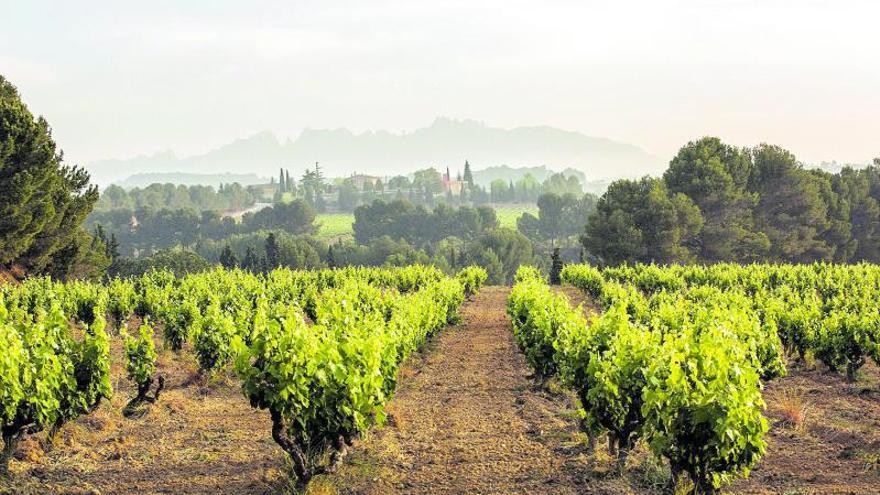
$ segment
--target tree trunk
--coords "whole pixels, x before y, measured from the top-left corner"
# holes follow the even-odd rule
[[[153,381],[152,377],[149,377],[145,383],[138,386],[138,391],[136,397],[131,401],[136,404],[144,401],[152,385]]]
[[[617,472],[622,474],[625,472],[627,459],[629,454],[629,449],[621,447],[618,450],[616,462],[616,468]]]
[[[598,438],[594,435],[589,433],[588,438],[588,444],[589,452],[595,452],[597,446],[598,440]]]
[[[329,472],[334,472],[341,464],[348,451],[348,443],[344,435],[339,435],[334,442],[334,451],[331,456],[330,464],[327,470]]]
[[[60,430],[63,425],[63,422],[60,417],[59,419],[55,421],[49,429],[46,437],[42,444],[43,451],[47,453],[49,452],[54,448],[56,437]]]
[[[609,454],[613,456],[617,456],[618,452],[618,449],[616,441],[613,435],[609,434],[608,437],[608,450]]]
[[[281,448],[290,456],[293,463],[294,472],[298,479],[300,484],[305,485],[310,479],[313,473],[309,470],[303,450],[300,446],[289,437],[286,426],[280,412],[270,408],[270,412],[273,425],[272,430],[272,437]]]
[[[165,384],[165,380],[164,376],[160,375],[158,378],[158,383],[155,391],[154,396],[151,402],[155,402],[158,401],[160,394],[164,388]]]
[[[157,380],[157,386],[152,398],[148,395],[154,381],[152,377],[148,379],[146,383],[138,386],[138,391],[136,396],[130,400],[128,404],[123,409],[123,416],[130,416],[135,413],[135,408],[139,405],[146,402],[151,404],[157,402],[165,385],[165,380],[164,376],[160,375]]]
[[[622,473],[624,472],[627,459],[630,452],[634,446],[631,440],[631,434],[625,434],[617,439],[617,468],[618,472]]]
[[[857,361],[848,361],[846,367],[846,382],[852,383],[856,381],[856,374],[858,370],[864,363],[864,359],[861,359]]]

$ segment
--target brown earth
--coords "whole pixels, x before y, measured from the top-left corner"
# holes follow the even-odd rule
[[[502,494],[520,493],[575,494],[587,475],[584,444],[576,430],[575,409],[570,397],[545,391],[530,376],[530,369],[516,346],[505,311],[508,288],[486,288],[462,309],[462,324],[447,329],[435,339],[421,356],[407,364],[397,395],[389,406],[391,420],[385,428],[359,444],[340,472],[326,479],[327,483],[343,494]]]
[[[308,491],[312,494],[532,493],[539,494],[660,494],[669,478],[668,469],[641,447],[631,456],[626,475],[617,475],[603,446],[591,452],[577,428],[576,400],[555,383],[537,384],[513,339],[504,310],[508,288],[486,288],[462,309],[462,323],[444,330],[422,352],[412,356],[402,369],[398,393],[389,405],[389,424],[359,439],[338,473],[316,477]],[[239,382],[225,374],[205,381],[195,375],[196,365],[190,353],[160,352],[159,367],[169,383],[159,402],[147,409],[143,417],[125,419],[120,412],[133,392],[124,377],[120,338],[113,339],[115,397],[97,411],[62,428],[53,450],[45,455],[37,444],[44,434],[23,443],[12,466],[13,481],[0,484],[0,493],[113,494],[265,494],[290,492],[286,458],[271,438],[267,414],[252,409],[239,391]],[[880,368],[867,364],[858,383],[847,384],[841,376],[823,373],[821,364],[792,367],[789,376],[766,385],[765,397],[772,426],[767,455],[748,478],[724,490],[729,493],[794,494],[880,494]],[[574,304],[585,302],[587,312],[597,308],[576,289],[560,289]]]
[[[0,493],[27,494],[257,494],[282,493],[288,478],[284,473],[286,458],[270,436],[271,423],[266,412],[254,410],[239,390],[239,382],[227,374],[205,379],[196,376],[197,364],[190,352],[159,351],[158,372],[167,378],[166,388],[157,403],[146,407],[140,417],[123,417],[122,410],[135,393],[125,377],[121,337],[112,337],[111,344],[114,397],[91,414],[63,426],[50,453],[45,453],[38,443],[45,440],[45,432],[21,441],[11,469],[14,475],[10,482],[0,482]],[[157,350],[162,348],[161,337],[156,335]]]
[[[17,265],[9,267],[0,264],[0,285],[7,284],[18,284],[20,280],[22,280],[26,274],[24,269]]]
[[[737,493],[762,494],[880,494],[880,369],[872,363],[865,364],[858,382],[850,384],[839,374],[828,374],[820,363],[799,366],[793,363],[789,367],[789,376],[768,383],[763,394],[768,408],[766,414],[771,423],[766,457],[755,467],[748,479],[735,483],[730,491]]]

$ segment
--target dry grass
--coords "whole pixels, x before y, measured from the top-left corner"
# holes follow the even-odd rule
[[[778,426],[792,429],[796,431],[803,431],[804,426],[808,416],[810,406],[803,391],[795,389],[787,389],[781,393],[779,398],[776,403],[773,410],[774,416],[778,417]]]
[[[338,491],[335,485],[327,478],[320,477],[313,480],[308,486],[305,492],[305,495],[337,495]]]
[[[177,353],[161,350],[157,361],[158,372],[166,377],[167,386],[159,401],[144,407],[141,415],[129,418],[123,416],[122,409],[135,392],[125,376],[121,338],[112,338],[111,343],[113,399],[103,402],[97,410],[65,425],[56,437],[52,451],[44,453],[40,444],[45,441],[46,432],[24,440],[11,467],[14,477],[10,483],[0,482],[0,494],[105,493],[221,493],[254,494],[291,492],[284,455],[271,438],[268,414],[252,408],[240,391],[240,383],[228,373],[219,373],[212,377],[197,377],[195,360],[190,352]],[[157,331],[156,344],[162,350],[161,332]]]

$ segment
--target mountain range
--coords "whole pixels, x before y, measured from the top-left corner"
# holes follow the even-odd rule
[[[450,168],[453,174],[461,170],[466,159],[475,170],[506,165],[512,167],[546,167],[553,170],[574,169],[582,172],[588,180],[602,180],[621,177],[633,177],[661,172],[666,165],[637,146],[546,126],[522,127],[507,129],[491,127],[477,121],[437,118],[430,126],[407,133],[397,134],[384,131],[372,131],[356,134],[346,129],[328,130],[305,129],[295,140],[281,141],[270,132],[262,132],[245,139],[240,139],[203,154],[180,157],[169,151],[127,159],[109,159],[86,164],[94,182],[103,185],[124,180],[132,175],[174,173],[200,174],[249,173],[273,177],[281,166],[297,174],[319,162],[326,177],[348,176],[357,173],[386,176],[411,173],[415,170],[432,166],[439,169]]]

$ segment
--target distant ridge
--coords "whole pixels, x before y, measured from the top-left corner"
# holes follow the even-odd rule
[[[177,172],[191,174],[249,173],[272,177],[281,166],[298,175],[306,168],[320,162],[326,176],[347,176],[354,172],[381,175],[404,174],[430,166],[441,168],[449,167],[454,174],[462,168],[467,159],[475,170],[504,165],[512,167],[546,167],[552,170],[575,169],[581,171],[588,180],[599,180],[619,177],[632,177],[661,172],[664,168],[663,162],[636,146],[546,126],[505,129],[490,127],[478,121],[438,118],[429,126],[409,133],[395,134],[384,131],[371,131],[355,134],[346,129],[326,130],[305,129],[296,140],[281,143],[271,132],[262,132],[245,139],[240,139],[203,154],[180,158],[170,151],[124,160],[111,159],[94,162],[86,165],[96,183],[103,184],[119,181],[136,174]]]

